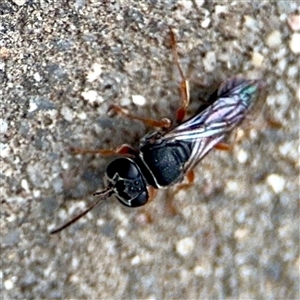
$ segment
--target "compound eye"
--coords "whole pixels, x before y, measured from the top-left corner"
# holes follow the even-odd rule
[[[132,199],[128,200],[125,201],[124,199],[120,198],[117,195],[117,199],[124,205],[128,207],[137,207],[142,206],[146,204],[148,200],[148,193],[146,189],[145,191],[141,192],[138,196]]]
[[[110,163],[107,168],[106,173],[109,178],[113,179],[116,173],[118,174],[120,178],[133,179],[138,178],[140,175],[140,171],[134,162],[127,158],[118,158]]]

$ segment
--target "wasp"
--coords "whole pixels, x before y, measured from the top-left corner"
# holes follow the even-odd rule
[[[108,166],[105,173],[106,188],[100,192],[95,193],[99,198],[82,212],[66,223],[50,232],[52,234],[59,232],[73,223],[86,214],[99,203],[113,195],[124,205],[128,207],[139,207],[145,205],[151,196],[151,188],[158,189],[164,189],[181,182],[186,175],[189,180],[193,181],[193,169],[210,151],[224,140],[225,136],[243,121],[259,96],[261,89],[265,87],[264,83],[260,80],[249,80],[242,77],[233,77],[222,83],[219,87],[210,97],[208,106],[197,114],[187,120],[183,121],[189,103],[188,82],[185,78],[178,61],[175,38],[171,30],[171,44],[176,64],[183,79],[180,86],[182,97],[182,104],[177,113],[177,125],[172,128],[170,121],[166,119],[159,121],[132,116],[119,107],[113,107],[116,111],[133,119],[141,120],[146,124],[162,128],[145,135],[141,140],[137,150],[125,145],[116,150],[79,151],[75,153],[99,153],[104,155],[111,154],[124,155],[112,161]]]

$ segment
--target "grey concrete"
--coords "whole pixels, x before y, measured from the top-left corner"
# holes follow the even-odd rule
[[[229,3],[208,1],[19,1],[1,0],[0,8],[1,201],[1,257],[2,299],[276,299],[299,299],[299,96],[299,57],[297,25],[288,22],[300,3],[289,1],[233,1]],[[157,119],[164,117],[173,118],[180,101],[178,90],[179,77],[169,48],[168,25],[176,32],[181,63],[191,81],[192,104],[188,113],[193,114],[199,105],[199,99],[217,83],[236,74],[242,74],[249,78],[261,78],[267,83],[269,91],[264,112],[258,106],[256,115],[227,140],[234,146],[231,152],[212,151],[195,170],[197,176],[194,187],[175,193],[175,188],[159,192],[151,203],[140,209],[122,207],[115,199],[109,200],[72,226],[57,235],[49,236],[49,230],[64,222],[94,200],[92,193],[103,188],[102,178],[110,158],[90,155],[70,155],[70,146],[90,149],[112,148],[124,143],[136,146],[139,140],[149,129],[137,122],[107,115],[110,104],[120,104],[136,114]],[[271,127],[269,120],[281,122],[281,128]],[[135,95],[145,97],[145,103],[139,102]],[[170,210],[171,205],[176,209],[175,213]]]

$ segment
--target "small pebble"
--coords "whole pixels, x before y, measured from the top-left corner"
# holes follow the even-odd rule
[[[85,0],[76,0],[74,4],[75,4],[76,9],[78,9],[78,10],[83,8],[85,5]]]
[[[38,106],[34,100],[33,102],[32,98],[29,102],[29,107],[28,112],[32,112],[36,110],[37,110]]]
[[[10,149],[7,143],[0,143],[0,157],[4,158],[7,157],[8,157],[10,150]]]
[[[131,263],[131,265],[138,265],[140,262],[140,258],[137,254],[136,256],[132,258]]]
[[[238,223],[242,223],[245,222],[246,216],[247,215],[245,211],[241,209],[238,209],[235,214],[235,218]]]
[[[65,106],[63,106],[60,111],[61,115],[63,116],[66,121],[71,122],[73,121],[73,111],[69,108]]]
[[[26,179],[22,179],[21,182],[21,186],[28,194],[30,190],[28,182]]]
[[[229,192],[236,192],[240,190],[240,186],[239,185],[236,181],[228,180],[226,184],[226,191]]]
[[[271,48],[275,48],[279,47],[282,43],[282,39],[281,34],[279,31],[274,31],[270,33],[267,37],[266,41],[267,45]]]
[[[36,82],[40,82],[42,78],[38,72],[37,72],[35,73],[34,73],[33,77]]]
[[[5,280],[4,283],[4,288],[7,290],[11,290],[14,286],[13,282],[10,280]]]
[[[237,158],[240,164],[241,163],[245,163],[247,161],[248,157],[248,156],[247,152],[242,149],[240,149],[237,154]]]
[[[291,38],[290,41],[289,46],[291,50],[294,54],[299,54],[300,52],[300,33],[293,33]]]
[[[125,230],[123,229],[119,229],[117,233],[117,236],[121,238],[124,238],[127,234]]]
[[[185,257],[187,256],[193,251],[194,247],[194,239],[190,237],[187,237],[177,242],[176,247],[176,251],[180,256]]]
[[[236,239],[240,241],[242,240],[249,235],[249,230],[244,228],[245,229],[241,228],[239,229],[237,229],[234,233],[235,240]]]
[[[293,65],[289,67],[287,73],[288,77],[297,77],[299,73],[298,74],[299,70],[298,67],[295,65]]]
[[[77,116],[80,120],[86,120],[87,116],[85,112],[81,111],[83,112],[78,113]]]
[[[208,52],[207,52],[203,60],[204,68],[206,72],[211,72],[215,70],[216,62],[216,57],[214,52],[210,51]]]
[[[215,12],[217,15],[223,13],[227,13],[228,8],[226,6],[220,5],[216,5],[215,8]]]
[[[104,99],[99,95],[97,91],[93,90],[88,90],[90,91],[85,91],[81,93],[81,96],[87,101],[91,103],[97,102],[100,103],[104,101]]]
[[[208,28],[211,22],[211,19],[209,18],[205,18],[201,23],[201,27],[204,28]]]
[[[282,156],[287,157],[294,157],[296,160],[297,156],[297,151],[295,145],[295,141],[287,141],[279,146],[279,152],[280,152]]]
[[[278,94],[277,95],[277,104],[278,104],[284,107],[288,105],[290,100],[289,96],[285,93],[280,93]],[[280,87],[280,85],[278,88],[279,91]]]
[[[292,31],[299,31],[300,29],[300,15],[290,15],[287,20],[288,24]]]
[[[87,80],[88,82],[92,82],[99,78],[102,73],[102,66],[99,64],[98,63],[94,63],[91,68],[91,70],[87,75]]]
[[[10,53],[8,49],[9,48],[1,47],[0,48],[0,58],[5,59],[7,59],[9,57]]]
[[[0,134],[4,135],[7,131],[8,127],[8,124],[6,120],[2,119],[0,119]]]
[[[41,196],[41,191],[39,190],[33,190],[32,193],[33,197],[36,198],[40,198]]]
[[[193,2],[195,3],[198,8],[202,7],[205,2],[205,0],[194,0]]]
[[[277,68],[280,73],[285,72],[287,68],[287,61],[284,59],[280,59],[282,60],[278,61]]]
[[[125,106],[125,107],[130,105],[131,104],[131,100],[130,99],[126,97],[122,97],[120,100],[120,104],[121,106]]]
[[[71,282],[75,284],[79,284],[81,282],[80,278],[76,275],[74,275],[70,276],[70,280],[69,278],[70,282]]]
[[[267,182],[269,185],[273,190],[275,194],[279,194],[280,193],[284,190],[285,184],[286,183],[284,178],[281,176],[277,174],[270,174],[267,178]]]
[[[252,30],[255,31],[258,29],[257,26],[257,21],[255,19],[248,15],[244,16],[245,25]]]
[[[255,67],[259,68],[257,67],[261,67],[262,63],[263,63],[264,57],[263,55],[257,52],[253,52],[252,55],[252,63]]]
[[[140,106],[144,106],[146,103],[146,98],[141,95],[132,95],[132,100],[134,104]]]
[[[20,6],[24,5],[27,1],[28,0],[12,0],[12,2],[19,6]]]
[[[73,269],[77,269],[80,265],[80,260],[76,257],[73,256],[71,261],[71,265]]]
[[[180,0],[178,1],[178,5],[179,5],[186,10],[190,11],[188,10],[192,9],[193,5],[192,1]]]

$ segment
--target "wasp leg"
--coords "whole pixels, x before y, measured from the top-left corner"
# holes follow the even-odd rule
[[[214,147],[215,149],[223,151],[232,151],[233,147],[230,145],[229,144],[220,142],[221,143],[216,144]]]
[[[154,218],[149,210],[149,209],[142,207],[141,209],[140,207],[140,212],[136,215],[135,220],[137,224],[144,226],[148,224],[153,223],[154,219]],[[148,203],[152,201],[156,196],[158,191],[157,189],[151,186],[148,186],[147,188],[149,196],[148,199]]]
[[[195,175],[192,169],[186,176],[187,182],[185,183],[179,184],[176,189],[175,193],[176,193],[181,190],[183,189],[187,189],[193,185],[194,183],[195,177]]]
[[[149,186],[148,189],[149,196],[148,201],[152,201],[156,196],[158,191],[157,189],[151,186]]]
[[[145,124],[152,127],[156,127],[160,128],[165,129],[169,128],[171,126],[171,122],[169,119],[165,118],[162,119],[158,121],[157,120],[145,118],[137,116],[130,114],[120,107],[115,105],[112,105],[109,109],[109,111],[113,111],[112,110],[116,113],[126,117],[132,119],[140,121]]]
[[[177,50],[177,46],[175,36],[175,35],[170,27],[170,39],[173,56],[176,65],[178,69],[179,73],[181,77],[181,82],[179,88],[181,96],[182,101],[181,106],[177,111],[177,113],[176,120],[178,124],[182,122],[186,114],[187,109],[190,101],[189,86],[189,82],[185,76],[179,62],[179,59]]]
[[[103,156],[122,155],[133,156],[134,158],[137,153],[137,151],[130,146],[126,144],[124,144],[122,145],[116,149],[97,149],[93,150],[76,148],[71,148],[70,150],[72,154],[99,154]]]
[[[184,189],[184,190],[187,189],[193,185],[195,177],[193,170],[191,170],[186,176],[187,182],[180,184],[176,187],[175,191],[173,191],[170,193],[168,193],[168,196],[166,202],[166,209],[169,215],[174,215],[178,214],[178,210],[174,203],[173,199],[175,194],[181,190]]]

